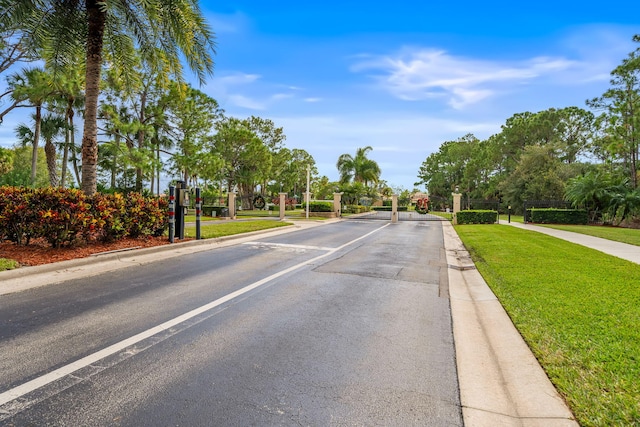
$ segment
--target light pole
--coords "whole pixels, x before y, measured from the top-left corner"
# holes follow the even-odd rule
[[[310,181],[310,166],[308,163],[307,167],[306,182],[306,192],[305,196],[306,200],[306,219],[310,218],[309,217],[309,213],[310,195],[309,191]]]

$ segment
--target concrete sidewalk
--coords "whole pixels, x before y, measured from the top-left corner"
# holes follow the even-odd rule
[[[535,231],[591,248],[610,255],[630,261],[635,263],[640,264],[640,247],[624,243],[609,240],[592,236],[530,224],[526,224],[513,222],[509,223],[500,220],[500,224],[510,225],[519,228]]]
[[[443,229],[448,271],[450,297],[460,393],[464,422],[467,427],[519,426],[544,427],[578,426],[572,414],[503,308],[478,271],[451,224],[445,221]]]

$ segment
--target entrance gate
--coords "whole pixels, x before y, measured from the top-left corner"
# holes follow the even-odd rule
[[[451,212],[432,212],[421,214],[415,211],[397,211],[398,221],[451,221],[453,216]],[[392,221],[392,213],[389,209],[388,211],[372,211],[360,214],[354,214],[344,218],[352,220],[381,220]]]
[[[453,212],[452,210],[453,200],[441,197],[433,197],[429,199],[424,198],[416,201],[416,210],[405,210],[408,208],[398,208],[396,219],[399,221],[453,221]],[[365,213],[350,216],[349,219],[385,220],[392,221],[393,217],[392,207],[389,207],[384,210],[375,210]],[[429,209],[426,213],[421,213],[420,211],[424,212],[425,209]]]

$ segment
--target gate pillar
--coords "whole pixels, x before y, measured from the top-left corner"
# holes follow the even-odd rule
[[[393,224],[398,222],[398,195],[393,193],[392,198],[392,216],[391,220]]]
[[[279,216],[280,220],[284,220],[285,216],[286,200],[287,193],[279,193]]]
[[[333,211],[336,213],[336,217],[340,218],[341,216],[341,197],[343,193],[339,192],[341,193],[333,193]]]
[[[453,199],[453,224],[457,226],[457,214],[461,209],[461,193],[452,193]]]
[[[228,195],[228,202],[229,218],[232,219],[236,219],[236,193],[234,192],[229,192]]]

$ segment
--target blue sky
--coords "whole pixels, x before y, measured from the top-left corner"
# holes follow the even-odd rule
[[[444,142],[472,133],[482,139],[499,132],[506,119],[516,113],[575,105],[586,109],[585,100],[601,95],[609,86],[609,73],[636,47],[630,38],[640,31],[640,3],[628,1],[613,7],[602,3],[597,7],[574,1],[543,2],[393,1],[292,1],[262,2],[249,0],[200,3],[217,35],[216,76],[202,89],[218,100],[229,116],[246,117],[254,115],[273,120],[287,135],[286,147],[305,149],[315,158],[320,174],[338,180],[335,164],[340,153],[354,154],[357,147],[373,146],[369,156],[380,164],[383,178],[391,185],[412,189],[421,163]]]
[[[337,181],[336,161],[342,153],[354,154],[358,147],[373,146],[369,157],[377,161],[388,184],[412,190],[421,163],[444,142],[472,133],[482,139],[499,132],[502,124],[515,113],[573,106],[586,108],[585,100],[601,95],[609,86],[609,74],[636,46],[630,39],[640,32],[640,2],[627,1],[613,6],[602,3],[595,5],[574,1],[507,2],[429,1],[278,1],[234,0],[221,2],[203,0],[200,4],[217,37],[216,72],[201,89],[217,100],[230,116],[244,118],[253,115],[272,120],[287,134],[286,147],[305,149],[316,159],[319,173]],[[0,145],[11,146],[14,125],[21,120],[12,113],[0,127]]]

